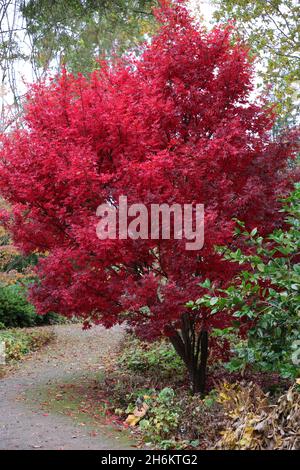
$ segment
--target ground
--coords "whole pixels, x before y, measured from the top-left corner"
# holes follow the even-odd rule
[[[59,450],[70,449],[131,449],[134,445],[131,436],[113,423],[108,423],[102,408],[95,411],[95,419],[91,418],[91,413],[85,413],[84,404],[84,398],[80,394],[84,393],[84,384],[92,378],[101,380],[104,374],[104,362],[117,348],[123,336],[123,331],[119,326],[108,330],[98,327],[84,332],[79,324],[55,326],[56,340],[45,348],[32,354],[25,360],[20,362],[17,367],[0,381],[0,449],[55,449]],[[67,393],[70,387],[73,391],[77,388],[80,392],[75,400],[73,392],[71,400]]]

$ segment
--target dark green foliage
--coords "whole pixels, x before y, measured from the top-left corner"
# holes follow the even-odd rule
[[[0,323],[7,328],[16,327],[25,327],[49,324],[61,322],[62,318],[58,315],[54,313],[50,313],[44,316],[37,315],[33,305],[29,303],[26,297],[26,288],[15,283],[14,285],[0,286]]]
[[[159,444],[160,448],[165,449],[175,447],[172,439],[173,435],[177,431],[179,418],[181,410],[175,400],[175,393],[172,388],[166,387],[160,391],[157,395],[148,396],[146,395],[145,401],[150,406],[147,415],[140,421],[139,426],[143,433],[145,440],[154,444]]]
[[[120,366],[133,372],[148,374],[156,374],[161,377],[182,377],[184,374],[184,366],[182,361],[175,351],[172,345],[165,341],[158,341],[151,343],[143,342],[131,336],[127,341],[126,347],[118,361]]]
[[[0,322],[4,324],[7,327],[26,326],[30,326],[34,325],[36,316],[34,308],[26,299],[24,295],[24,290],[20,286],[16,285],[10,285],[8,286],[0,287]]]

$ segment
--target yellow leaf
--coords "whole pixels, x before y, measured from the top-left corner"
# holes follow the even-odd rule
[[[140,420],[140,417],[136,416],[132,414],[130,416],[129,414],[125,422],[127,424],[130,426],[134,427]]]

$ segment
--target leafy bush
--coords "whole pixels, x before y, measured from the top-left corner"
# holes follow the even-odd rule
[[[219,437],[219,432],[223,429],[224,423],[224,414],[222,408],[217,402],[217,393],[214,389],[203,401],[199,396],[193,396],[185,390],[176,391],[168,386],[159,391],[151,389],[144,389],[136,390],[132,400],[126,410],[129,414],[129,418],[136,416],[135,411],[136,407],[143,408],[146,404],[147,411],[145,415],[138,423],[144,441],[159,449],[177,449],[189,447],[199,447],[201,442],[202,448],[207,448],[212,441],[215,442]],[[122,409],[116,409],[118,414],[122,413]]]
[[[226,260],[245,266],[236,278],[234,284],[224,290],[217,289],[207,280],[202,286],[208,288],[208,293],[194,303],[188,304],[192,308],[208,307],[214,313],[224,310],[233,312],[237,326],[244,325],[245,329],[250,325],[246,341],[242,339],[234,345],[235,356],[228,365],[231,371],[242,369],[249,365],[267,372],[279,372],[283,377],[292,378],[299,376],[300,366],[300,267],[299,259],[300,247],[300,184],[297,184],[295,190],[287,200],[283,210],[287,213],[286,223],[288,228],[274,231],[270,236],[265,239],[257,234],[257,230],[253,229],[250,233],[245,230],[242,222],[236,233],[248,247],[246,254],[240,249],[232,251],[223,247],[219,249]],[[231,339],[233,332],[233,328],[223,331],[223,336]]]
[[[139,424],[144,436],[145,440],[154,444],[159,444],[159,448],[165,449],[172,448],[198,447],[201,439],[203,446],[205,441],[208,446],[208,440],[215,440],[224,423],[222,419],[222,412],[216,401],[216,391],[212,391],[203,401],[198,397],[185,393],[180,397],[172,388],[166,387],[158,395],[150,397],[145,400],[149,405],[149,409],[146,416]]]
[[[36,316],[34,307],[26,299],[24,293],[24,288],[16,284],[14,285],[4,286],[0,287],[0,321],[7,327],[27,326],[31,326],[35,324],[35,318]]]
[[[172,443],[172,439],[170,439],[177,429],[178,425],[180,409],[175,401],[175,393],[173,389],[167,387],[163,389],[156,395],[145,396],[145,402],[149,405],[149,409],[145,418],[141,420],[139,424],[146,441],[155,444],[159,443],[161,448],[168,448]]]
[[[14,284],[12,285],[0,286],[0,323],[8,328],[15,327],[28,327],[38,325],[52,324],[56,323],[65,322],[64,318],[54,313],[50,313],[46,315],[42,316],[36,314],[34,306],[26,300],[26,288],[19,284]]]
[[[34,351],[47,344],[54,338],[54,333],[52,329],[47,329],[41,328],[33,331],[27,330],[12,329],[10,330],[0,330],[0,342],[5,341],[5,346],[6,360],[10,361],[13,360],[20,360],[23,356],[32,351]]]
[[[183,363],[171,344],[164,340],[148,343],[142,341],[132,336],[130,336],[126,343],[124,350],[118,361],[120,367],[134,372],[146,374],[151,374],[166,378],[173,376],[180,378],[182,378],[184,371]]]

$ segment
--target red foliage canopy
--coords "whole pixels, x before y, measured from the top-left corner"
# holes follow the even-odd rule
[[[246,47],[241,43],[232,43],[231,26],[217,27],[208,32],[193,23],[182,7],[160,11],[162,22],[160,31],[150,44],[144,46],[139,57],[130,57],[114,65],[104,63],[88,78],[64,73],[50,82],[34,86],[29,95],[26,114],[26,126],[3,138],[0,159],[0,179],[2,196],[12,204],[14,216],[11,227],[16,244],[25,252],[38,251],[48,255],[40,259],[37,270],[40,281],[32,290],[32,298],[40,313],[55,311],[67,316],[75,314],[86,319],[86,323],[100,323],[109,326],[125,320],[141,334],[150,338],[166,333],[181,318],[186,301],[199,297],[200,291],[198,284],[207,277],[221,283],[231,279],[233,264],[222,262],[214,252],[214,245],[227,244],[232,240],[233,217],[241,219],[251,228],[256,226],[267,233],[277,221],[277,196],[286,190],[289,180],[286,173],[287,159],[293,156],[293,144],[285,140],[274,142],[270,136],[274,115],[262,100],[251,101],[253,67]],[[95,229],[97,205],[109,200],[116,200],[121,193],[128,196],[128,202],[159,203],[205,203],[205,243],[202,251],[186,251],[183,240],[98,240]],[[203,322],[215,325],[226,324],[227,320],[225,315],[209,319],[206,312],[201,312]]]

